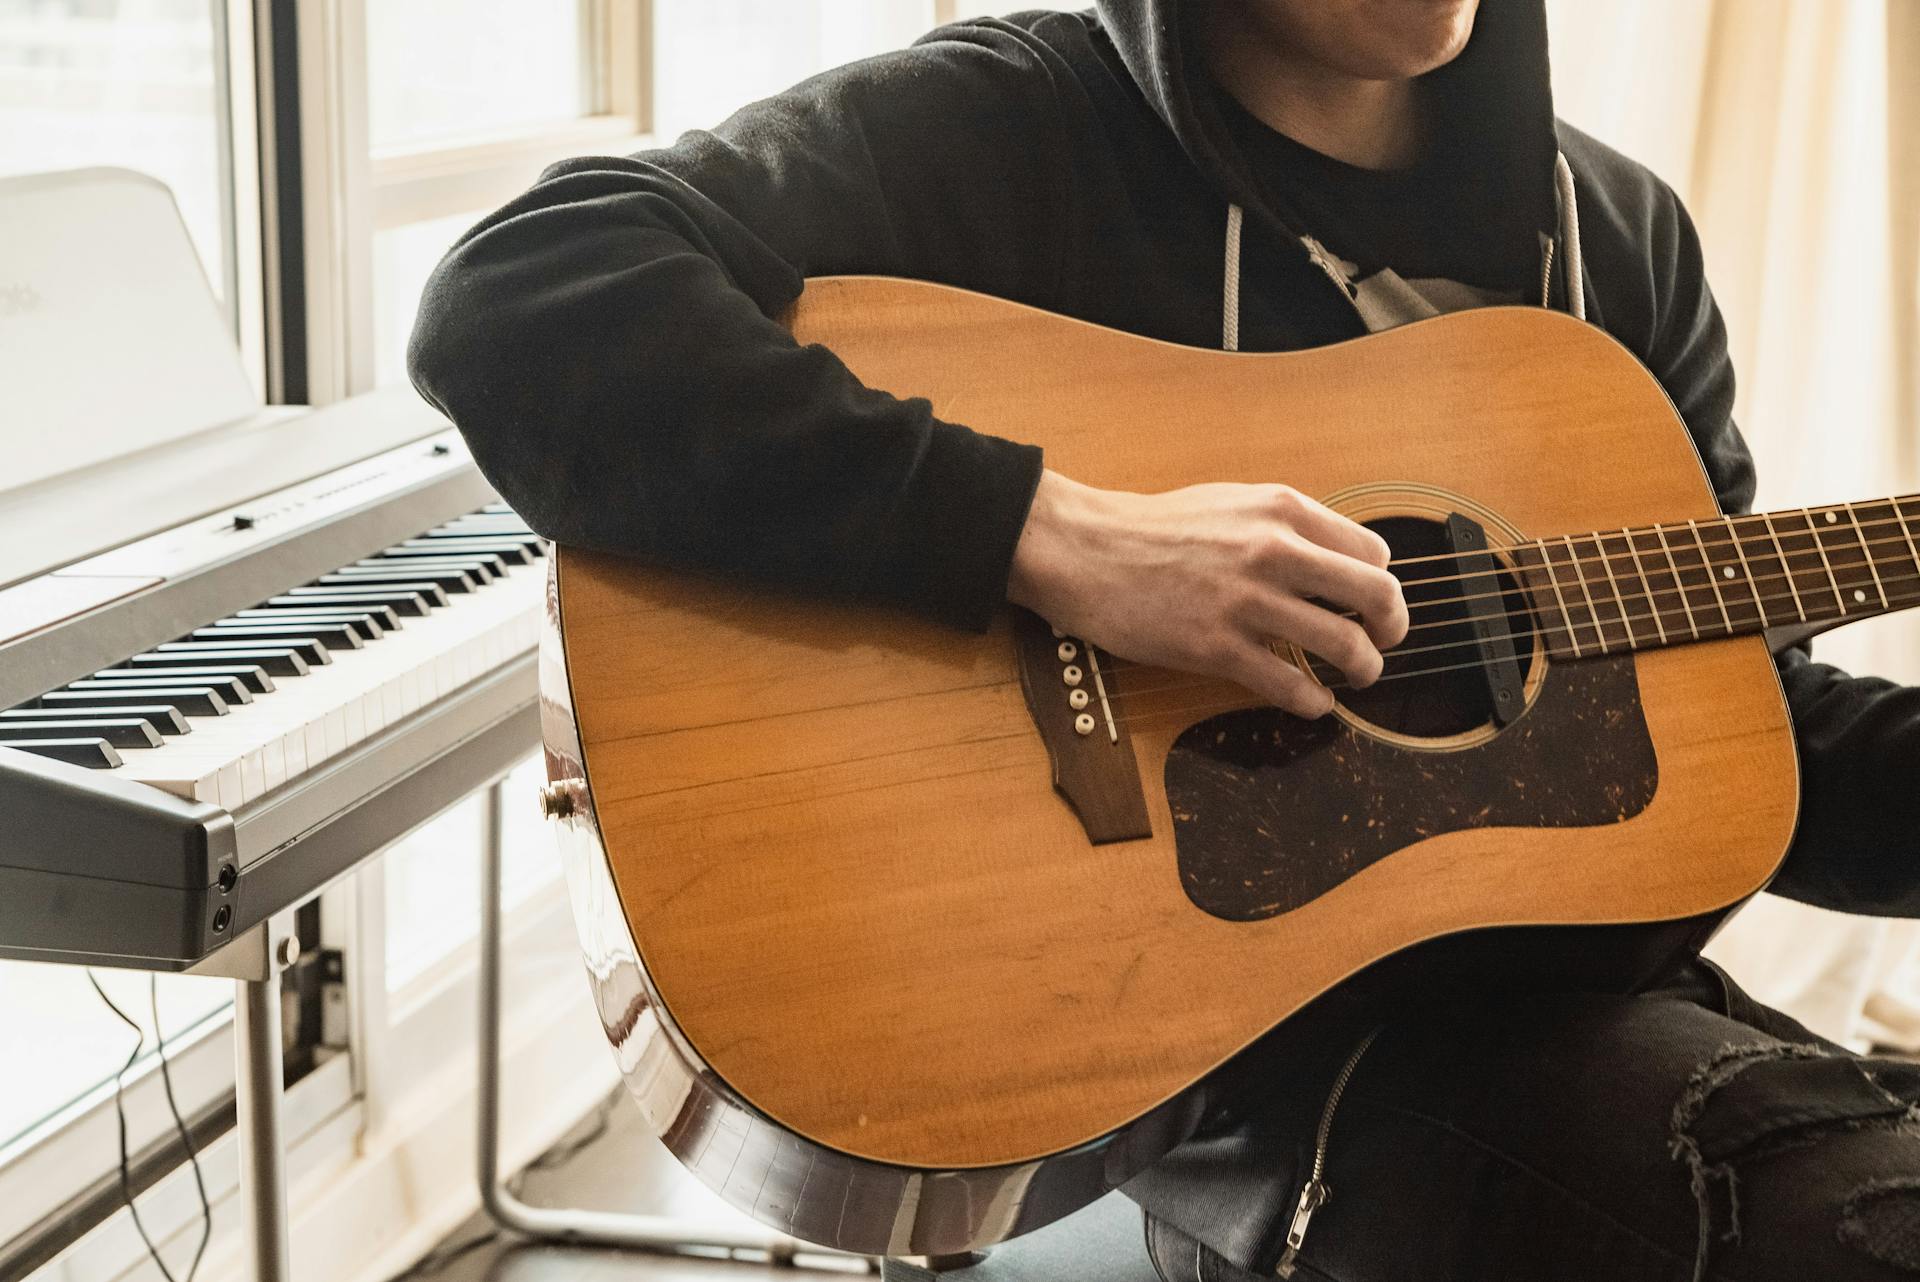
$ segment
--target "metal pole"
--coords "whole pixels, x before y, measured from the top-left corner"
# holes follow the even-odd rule
[[[236,1088],[242,1201],[247,1233],[247,1250],[253,1282],[289,1282],[290,1273],[286,1207],[286,1191],[280,1112],[283,1066],[279,980],[271,965],[266,980],[237,980],[235,1016]]]
[[[843,1264],[850,1257],[756,1226],[735,1227],[662,1216],[532,1207],[506,1189],[500,1176],[502,915],[500,895],[505,790],[498,781],[489,788],[483,827],[479,961],[477,1156],[479,1192],[487,1214],[504,1228],[533,1238],[668,1252],[727,1252],[750,1252],[768,1261],[790,1265]]]

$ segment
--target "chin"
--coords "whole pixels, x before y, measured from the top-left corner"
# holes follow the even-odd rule
[[[1354,76],[1378,80],[1407,79],[1427,73],[1459,56],[1471,34],[1479,0],[1212,0],[1215,5],[1238,7],[1265,33],[1322,63]]]

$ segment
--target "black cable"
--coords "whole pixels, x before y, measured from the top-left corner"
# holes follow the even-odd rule
[[[157,1000],[157,975],[149,972],[150,1006],[156,1038],[156,1049],[166,1100],[178,1135],[186,1150],[201,1206],[202,1231],[186,1276],[186,1282],[192,1282],[209,1243],[212,1228],[211,1207],[200,1162],[191,1135],[176,1101]]]
[[[128,1142],[128,1129],[124,1101],[124,1074],[133,1067],[144,1047],[145,1035],[140,1026],[111,999],[100,984],[92,969],[88,967],[85,972],[92,987],[107,1008],[136,1034],[136,1042],[126,1061],[114,1075],[116,1113],[118,1125],[118,1170],[123,1199],[138,1235],[166,1282],[177,1282],[146,1230],[137,1208],[131,1182]]]

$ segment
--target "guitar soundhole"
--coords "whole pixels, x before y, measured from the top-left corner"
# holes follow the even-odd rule
[[[1369,688],[1354,691],[1335,684],[1337,700],[1350,718],[1380,730],[1413,739],[1450,739],[1489,727],[1492,721],[1491,692],[1479,662],[1454,562],[1450,559],[1444,524],[1408,515],[1367,520],[1365,524],[1388,541],[1409,610],[1410,630],[1405,641],[1387,654],[1382,679]],[[1535,627],[1519,582],[1503,567],[1498,576],[1503,608],[1510,620],[1516,646],[1530,687],[1539,658],[1531,635]],[[1329,677],[1326,665],[1315,663],[1316,672]]]

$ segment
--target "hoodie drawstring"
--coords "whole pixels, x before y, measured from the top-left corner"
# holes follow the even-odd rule
[[[1222,348],[1228,352],[1237,352],[1239,344],[1239,300],[1241,237],[1243,218],[1242,208],[1236,203],[1229,203],[1227,217],[1223,293]]]
[[[1574,181],[1570,167],[1563,153],[1555,153],[1555,184],[1558,208],[1560,237],[1564,245],[1562,257],[1567,290],[1568,310],[1576,319],[1584,320],[1586,316],[1584,293],[1584,273]]]
[[[1565,277],[1569,312],[1576,319],[1585,320],[1584,269],[1573,175],[1564,153],[1556,153],[1554,180],[1558,218],[1559,242],[1564,245],[1562,268]],[[1239,307],[1243,207],[1230,202],[1227,209],[1223,282],[1222,349],[1229,352],[1239,351]],[[1548,240],[1543,248],[1541,306],[1548,306],[1555,241]]]

